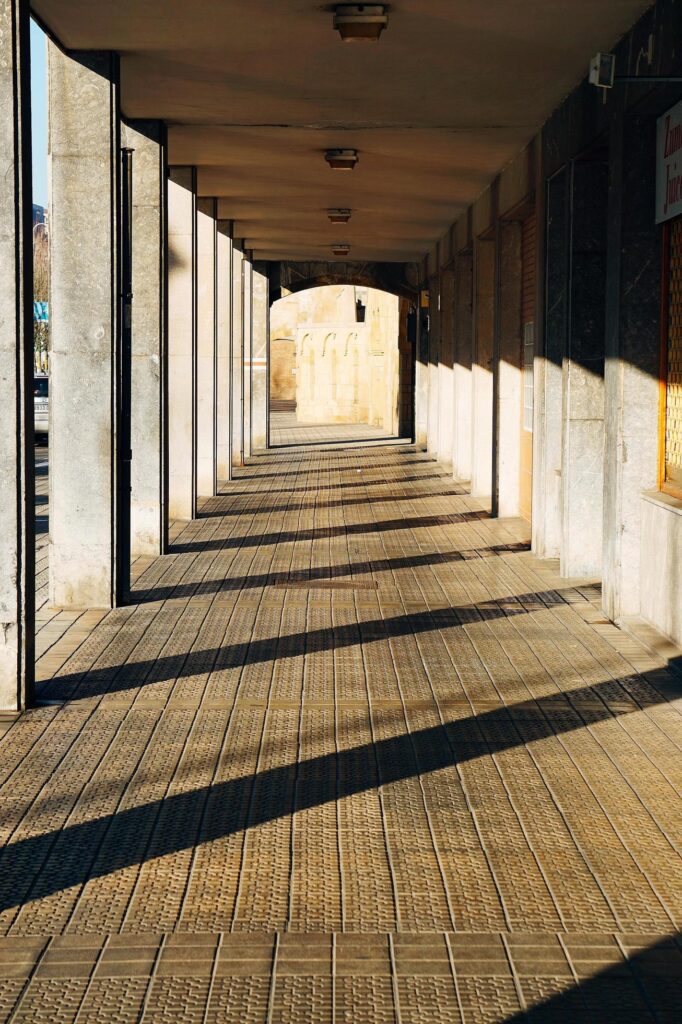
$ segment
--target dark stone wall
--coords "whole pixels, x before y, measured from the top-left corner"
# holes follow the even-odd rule
[[[682,84],[670,85],[655,83],[616,84],[614,88],[605,92],[592,86],[584,79],[548,119],[542,130],[542,147],[545,172],[548,177],[569,161],[607,138],[619,118],[641,106],[650,111],[650,116],[657,116],[682,98]],[[657,4],[648,10],[614,48],[617,76],[682,76],[682,47],[678,44],[682,36],[682,6],[675,0],[660,0]],[[653,59],[650,65],[648,57],[650,51]]]
[[[544,344],[544,354],[552,362],[560,366],[566,346],[566,336],[568,319],[569,207],[570,169],[564,168],[553,175],[546,184],[546,222],[545,243],[546,265],[546,298]]]
[[[602,568],[605,611],[614,618],[639,612],[641,491],[656,487],[662,230],[655,222],[656,119],[682,98],[682,83],[641,82],[617,84],[605,94],[583,82],[548,120],[541,133],[546,227],[543,255],[546,303],[542,352],[555,367],[567,357],[590,372],[590,378],[605,378],[603,547]],[[616,76],[682,76],[682,4],[669,0],[659,0],[616,46]],[[550,417],[544,431],[560,426]]]
[[[590,161],[578,160],[572,164],[571,191],[570,296],[567,353],[570,358],[598,377],[603,377],[604,361],[605,306],[606,286],[608,165],[606,160]]]

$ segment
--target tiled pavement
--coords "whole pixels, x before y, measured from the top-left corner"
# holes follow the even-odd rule
[[[363,447],[380,444],[384,445],[396,443],[401,439],[388,437],[381,429],[365,424],[348,425],[328,423],[307,424],[298,422],[295,412],[282,412],[271,416],[271,431],[270,442],[273,448],[278,449],[303,445],[317,448],[331,446],[337,447],[351,440],[354,446]]]
[[[0,1019],[17,1023],[310,1022],[420,1024],[519,1021],[680,1021],[682,1014],[680,822],[682,678],[655,653],[602,618],[596,588],[587,581],[566,581],[528,555],[525,523],[492,520],[438,466],[408,445],[334,448],[328,430],[318,448],[284,448],[258,457],[190,524],[175,524],[170,555],[136,564],[138,604],[67,620],[45,610],[38,634],[40,697],[65,703],[41,706],[20,718],[0,740],[0,975]]]
[[[80,611],[53,609],[48,606],[48,542],[49,532],[48,451],[47,446],[36,446],[35,458],[36,478],[36,554],[36,658],[40,658],[60,639],[68,632],[68,639],[64,640],[63,649],[75,649],[105,615],[101,610]]]

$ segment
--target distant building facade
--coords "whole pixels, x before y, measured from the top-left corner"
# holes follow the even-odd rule
[[[407,311],[405,301],[386,292],[349,285],[329,285],[286,296],[273,305],[271,317],[271,401],[273,408],[295,408],[299,422],[365,423],[395,434],[399,433],[399,406],[401,359],[401,337],[405,348]]]

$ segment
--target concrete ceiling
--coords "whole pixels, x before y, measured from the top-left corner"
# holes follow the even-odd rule
[[[67,49],[116,49],[122,57],[122,109],[131,118],[164,118],[169,124],[170,161],[198,165],[199,194],[218,197],[221,216],[235,221],[235,232],[259,259],[325,259],[332,241],[351,242],[353,259],[401,261],[420,258],[531,137],[556,106],[585,74],[590,55],[598,49],[609,49],[649,5],[648,0],[396,0],[390,4],[390,25],[377,45],[344,45],[332,28],[331,5],[302,0],[115,0],[106,4],[83,0],[34,0],[34,11]],[[353,173],[331,172],[324,160],[325,148],[357,148],[361,160]],[[324,210],[345,205],[354,210],[349,226],[331,226]]]

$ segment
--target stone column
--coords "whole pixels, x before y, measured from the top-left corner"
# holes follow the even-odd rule
[[[263,263],[256,263],[253,268],[252,301],[251,397],[251,450],[265,449],[268,445],[269,345],[269,284],[267,274],[267,265]]]
[[[476,239],[474,243],[474,334],[472,368],[472,445],[471,494],[486,499],[492,496],[493,438],[493,377],[492,373],[494,332],[495,241]]]
[[[562,446],[561,480],[562,522],[560,569],[562,576],[573,577],[602,574],[602,517],[604,473],[604,310],[607,230],[608,164],[604,162],[576,162],[572,164],[570,181],[571,199],[570,260],[570,297],[565,354],[563,359]]]
[[[168,514],[170,519],[188,520],[194,518],[196,511],[196,353],[196,173],[194,167],[174,167],[169,170],[168,193],[168,495]]]
[[[415,422],[414,426],[415,444],[423,449],[427,443],[428,413],[429,385],[428,379],[429,369],[429,312],[426,303],[426,292],[420,291],[419,304],[417,315],[416,359],[415,372]]]
[[[160,121],[135,121],[122,127],[124,145],[133,150],[132,229],[132,289],[131,450],[131,551],[133,555],[159,556],[165,551],[167,540],[166,450],[167,446],[166,271],[166,229],[167,156],[165,126]]]
[[[440,286],[440,348],[438,369],[439,389],[438,408],[439,412],[438,453],[439,461],[451,468],[453,456],[454,423],[453,365],[454,347],[454,270],[449,268],[441,271]]]
[[[546,262],[538,276],[539,286],[546,293],[546,313],[544,319],[544,335],[538,330],[538,353],[535,360],[534,391],[533,488],[533,515],[532,519],[533,553],[541,558],[556,558],[560,556],[561,538],[562,366],[568,313],[568,241],[569,219],[568,186],[569,170],[565,167],[546,182],[546,225],[544,246],[538,246],[539,253],[544,248]],[[543,218],[538,218],[538,225],[543,224]]]
[[[244,260],[242,242],[233,242],[232,333],[232,466],[238,467],[243,465],[244,409],[243,339],[244,307]]]
[[[33,406],[32,234],[29,5],[21,0],[0,0],[0,224],[0,390],[2,397],[0,404],[0,710],[17,711],[25,709],[33,699],[35,579]]]
[[[398,343],[399,373],[398,436],[405,438],[414,436],[415,381],[414,374],[417,339],[417,315],[415,307],[410,304],[407,299],[401,297],[399,313],[399,339]]]
[[[197,492],[198,496],[213,496],[216,491],[217,478],[216,469],[216,410],[217,312],[217,200],[213,198],[198,198],[197,203],[197,439],[196,458]]]
[[[439,414],[439,371],[440,349],[440,275],[437,274],[429,280],[429,324],[428,377],[427,432],[427,450],[432,457],[438,458]]]
[[[232,326],[233,291],[232,271],[233,267],[232,234],[232,225],[230,221],[219,220],[217,228],[217,328],[216,435],[216,470],[218,483],[231,480],[232,474],[231,446],[232,442]]]
[[[496,418],[496,498],[494,510],[498,516],[513,517],[519,515],[520,477],[520,442],[523,396],[521,291],[522,287],[521,242],[521,223],[517,221],[500,221],[498,237],[499,248],[497,293],[498,309],[498,334],[494,372],[497,376],[495,389],[497,405]]]
[[[604,540],[603,571],[603,600],[605,612],[615,620],[640,613],[640,562],[648,553],[641,548],[643,491],[657,489],[659,425],[660,287],[659,237],[653,218],[655,177],[652,171],[656,120],[643,114],[641,120],[620,118],[611,133],[606,306]],[[672,585],[669,579],[658,584],[667,589]],[[679,588],[679,578],[672,583]]]
[[[252,381],[251,364],[253,341],[253,265],[250,258],[245,257],[242,263],[243,275],[242,338],[243,409],[242,414],[242,460],[249,458],[252,453]]]
[[[455,338],[453,368],[454,415],[453,420],[453,477],[459,481],[469,482],[471,477],[472,421],[471,389],[473,334],[473,251],[464,251],[457,256],[456,265]]]
[[[66,53],[49,43],[51,316],[50,397],[50,604],[62,607],[112,607],[120,600],[125,568],[118,565],[117,548],[129,526],[129,495],[117,497],[117,408],[120,398],[119,346],[120,259],[119,254],[120,178],[119,68],[117,55],[107,52]]]

